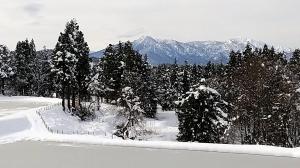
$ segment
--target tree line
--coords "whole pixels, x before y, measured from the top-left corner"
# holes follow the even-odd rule
[[[105,50],[103,57],[96,61],[92,61],[89,57],[89,48],[80,29],[78,24],[74,19],[66,24],[66,28],[59,36],[57,44],[53,50],[44,49],[36,52],[34,41],[27,40],[18,42],[15,51],[9,51],[7,47],[0,45],[0,63],[1,93],[13,95],[56,97],[62,98],[63,110],[68,111],[84,120],[93,118],[93,111],[87,107],[83,106],[83,102],[104,102],[124,107],[118,116],[124,118],[118,125],[115,134],[125,139],[134,139],[138,136],[144,117],[155,118],[159,107],[164,111],[176,111],[179,123],[178,141],[186,141],[210,143],[233,143],[271,145],[286,147],[295,147],[300,145],[300,137],[299,133],[300,125],[299,97],[300,89],[300,50],[295,50],[291,58],[287,59],[284,53],[276,52],[274,48],[266,45],[262,48],[252,48],[249,43],[243,51],[232,51],[229,56],[229,62],[225,64],[192,65],[187,62],[183,65],[178,65],[175,59],[173,64],[149,65],[147,57],[134,50],[131,42],[120,42],[116,45],[109,45]]]

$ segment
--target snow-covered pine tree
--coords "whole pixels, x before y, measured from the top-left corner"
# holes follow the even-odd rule
[[[97,110],[99,110],[100,104],[100,99],[102,100],[105,96],[105,90],[106,92],[105,83],[106,79],[104,78],[103,71],[102,67],[98,64],[94,66],[93,65],[91,72],[91,76],[90,78],[91,80],[89,84],[88,89],[90,95],[95,96],[96,100],[95,100],[97,104]]]
[[[138,92],[140,96],[141,104],[141,108],[143,109],[144,113],[145,116],[151,118],[155,118],[157,111],[157,99],[155,93],[155,88],[152,75],[151,74],[151,68],[147,61],[147,56],[145,56],[144,60],[144,64],[141,71],[141,85],[139,89],[138,88]]]
[[[122,88],[122,80],[123,70],[124,64],[120,56],[121,55],[118,55],[116,50],[113,45],[110,44],[105,50],[104,55],[100,60],[99,65],[101,69],[102,71],[103,69],[103,76],[105,87],[105,95],[104,97],[110,102],[114,101],[115,102],[120,97]]]
[[[71,110],[71,97],[72,99],[72,109],[75,109],[75,99],[78,93],[85,94],[87,89],[87,82],[90,71],[89,59],[88,57],[89,49],[87,43],[84,41],[83,34],[79,29],[79,26],[75,19],[74,19],[67,23],[64,32],[61,33],[55,48],[51,63],[52,63],[52,72],[56,75],[54,75],[58,84],[57,89],[61,94],[63,102],[63,107],[65,111],[65,98],[67,98],[68,103],[68,109]],[[79,99],[82,99],[81,95]]]
[[[29,65],[32,70],[32,78],[30,82],[31,88],[30,88],[32,91],[32,95],[37,95],[37,92],[36,87],[37,81],[38,79],[36,77],[37,69],[36,67],[38,63],[38,61],[35,44],[33,39],[32,39],[29,44],[30,48],[30,65]]]
[[[36,55],[35,50],[35,46],[33,40],[30,43],[27,39],[24,41],[18,42],[17,45],[15,52],[14,58],[15,62],[15,66],[16,70],[15,71],[15,91],[20,95],[33,95],[34,93],[33,89],[34,77],[34,68],[35,70],[34,63]]]
[[[189,91],[190,85],[190,77],[189,70],[189,66],[186,60],[184,67],[183,68],[182,78],[180,84],[180,90],[181,94],[184,94]]]
[[[233,73],[232,79],[234,83],[233,89],[237,89],[237,93],[235,90],[230,90],[229,93],[234,93],[232,99],[234,100],[233,106],[236,117],[236,123],[239,128],[241,143],[250,144],[258,144],[273,145],[289,147],[290,145],[289,134],[290,126],[289,121],[291,121],[291,103],[292,95],[291,88],[292,90],[291,82],[286,71],[286,61],[281,53],[276,53],[274,48],[269,49],[267,45],[262,49],[253,49],[248,45],[242,55],[241,65],[238,64],[231,69]],[[229,63],[233,64],[233,60]]]
[[[37,51],[37,55],[35,63],[35,81],[34,88],[36,91],[37,96],[51,97],[54,92],[54,88],[53,75],[51,72],[51,68],[50,64],[51,58],[53,54],[53,50],[48,49],[47,50],[45,46],[44,49],[40,51]]]
[[[122,89],[122,95],[120,99],[119,97],[118,103],[125,108],[119,114],[120,122],[117,126],[117,130],[114,135],[124,138],[122,139],[136,139],[142,132],[144,127],[143,122],[143,111],[140,106],[140,101],[138,96],[136,96],[132,88],[128,87],[126,87]]]
[[[283,54],[279,53],[276,53],[273,47],[270,50],[266,45],[261,53],[261,57],[264,59],[263,66],[264,71],[263,76],[262,94],[260,98],[259,106],[261,110],[259,116],[261,116],[259,124],[262,124],[261,137],[260,144],[273,145],[285,147],[292,147],[293,145],[291,142],[289,132],[290,128],[291,112],[291,108],[292,88],[291,83],[289,77],[285,75],[286,67],[286,62],[283,58]],[[257,137],[255,133],[253,137]]]
[[[201,65],[196,65],[195,63],[192,67],[191,74],[190,84],[191,86],[195,85],[199,82],[201,78],[203,78],[202,68]]]
[[[4,95],[5,95],[5,84],[6,80],[10,78],[14,73],[12,65],[12,60],[10,52],[6,46],[0,45],[0,73],[1,85],[0,90],[1,88],[1,94]]]
[[[130,87],[133,89],[134,93],[138,94],[138,90],[140,89],[142,83],[141,79],[141,75],[144,64],[143,62],[142,55],[137,52],[133,49],[132,43],[128,41],[124,44],[123,51],[122,61],[124,62],[124,70],[123,79],[124,79],[122,82],[123,87]]]
[[[88,94],[87,89],[88,91],[88,85],[90,81],[90,76],[91,70],[89,54],[90,51],[87,42],[85,41],[83,33],[79,30],[77,30],[76,33],[74,41],[75,41],[75,47],[74,51],[77,58],[76,71],[75,73],[76,77],[76,85],[74,85],[78,87],[73,89],[73,108],[75,105],[75,100],[76,94],[77,94],[79,101],[79,105],[81,106],[80,104],[81,100],[86,99],[88,98]]]
[[[179,127],[178,141],[187,142],[185,141],[208,143],[217,143],[221,142],[223,136],[226,128],[228,124],[227,119],[227,102],[223,101],[220,94],[215,90],[205,86],[206,85],[200,85],[200,86],[192,88],[192,90],[186,93],[180,100],[176,102],[177,106],[176,112],[178,116],[179,123]]]
[[[294,51],[289,63],[289,68],[294,75],[293,74],[293,79],[297,81],[300,81],[300,49],[297,49]]]
[[[204,68],[204,78],[207,79],[211,78],[213,75],[215,70],[215,66],[210,60]]]
[[[293,54],[288,65],[289,75],[288,75],[292,81],[294,93],[292,94],[293,96],[291,102],[292,106],[290,114],[290,130],[289,128],[290,135],[289,137],[294,147],[296,146],[300,146],[300,98],[300,82],[299,84],[300,78],[300,49],[296,49],[293,53]]]
[[[179,86],[178,72],[179,72],[177,64],[168,65],[164,64],[160,65],[156,66],[158,67],[153,67],[153,78],[155,82],[154,83],[156,87],[156,95],[158,100],[158,104],[163,108],[161,109],[165,111],[169,110],[173,110],[175,107],[174,100],[175,102],[180,94],[178,94]]]

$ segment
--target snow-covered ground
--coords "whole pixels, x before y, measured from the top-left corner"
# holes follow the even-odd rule
[[[40,113],[46,124],[53,132],[57,132],[67,134],[90,134],[100,136],[104,138],[118,138],[113,136],[114,131],[115,133],[116,122],[117,124],[116,117],[120,108],[112,105],[106,104],[102,104],[99,112],[96,112],[96,118],[92,121],[88,121],[84,122],[80,121],[77,117],[73,116],[68,113],[63,112],[61,106],[57,106],[51,109],[43,111]],[[144,140],[172,141],[176,141],[176,137],[178,133],[178,123],[177,117],[174,111],[170,111],[164,112],[159,109],[156,119],[145,119],[144,123],[146,131],[150,133],[138,138]]]
[[[63,112],[59,106],[52,106],[60,101],[58,99],[19,97],[0,97],[0,102],[7,102],[4,106],[0,106],[0,110],[6,109],[9,106],[15,106],[14,113],[0,118],[0,143],[10,143],[23,140],[42,141],[94,144],[121,146],[127,146],[147,148],[157,148],[183,150],[189,150],[221,152],[241,153],[267,155],[279,156],[296,157],[300,158],[300,148],[296,148],[292,149],[268,146],[250,145],[235,145],[213,144],[189,143],[182,143],[174,141],[178,132],[177,125],[177,119],[174,112],[159,112],[156,120],[146,120],[146,128],[153,132],[143,138],[143,141],[124,140],[111,136],[114,130],[115,118],[118,108],[104,103],[101,108],[101,112],[97,114],[97,120],[86,122],[82,122],[77,118]],[[17,109],[22,108],[23,104],[20,102],[26,102],[34,104],[43,102],[47,104],[40,104],[39,107],[34,106],[25,110]],[[51,133],[46,127],[43,120],[50,129],[54,130],[58,130],[59,133]],[[43,119],[36,113],[39,111]],[[44,105],[49,105],[46,109]],[[60,134],[62,130],[64,134]]]
[[[59,102],[59,99],[55,99],[39,97],[28,97],[24,96],[14,97],[1,96],[0,94],[0,117],[15,113],[26,110],[36,108],[43,106],[46,106],[55,103]]]

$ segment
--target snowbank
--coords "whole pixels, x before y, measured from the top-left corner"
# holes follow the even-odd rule
[[[11,119],[4,120],[0,120],[0,137],[3,136],[18,132],[20,132],[31,128],[31,124],[25,116],[20,117]]]

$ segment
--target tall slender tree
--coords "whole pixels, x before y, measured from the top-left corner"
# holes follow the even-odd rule
[[[15,90],[21,95],[33,95],[34,93],[33,89],[34,77],[34,63],[36,55],[35,48],[35,46],[33,40],[30,43],[27,39],[24,41],[18,42],[15,52],[15,59],[14,57],[16,70],[15,77]]]
[[[0,73],[1,85],[0,90],[1,88],[1,94],[4,95],[5,95],[5,84],[6,80],[10,78],[14,73],[12,65],[12,60],[10,52],[6,46],[0,45]]]
[[[82,81],[79,82],[77,80],[85,79],[87,71],[89,73],[89,65],[85,65],[88,63],[87,57],[87,53],[89,50],[87,45],[84,40],[83,35],[81,31],[79,31],[79,25],[74,19],[67,23],[64,32],[60,33],[58,41],[54,50],[54,54],[52,58],[52,71],[55,75],[57,83],[57,90],[61,93],[63,108],[65,111],[65,99],[67,99],[67,105],[69,110],[71,110],[71,97],[75,98],[75,94],[73,92],[77,93],[78,89],[78,83],[82,86]],[[83,72],[83,74],[79,74],[77,71]],[[76,105],[72,104],[73,108]]]

